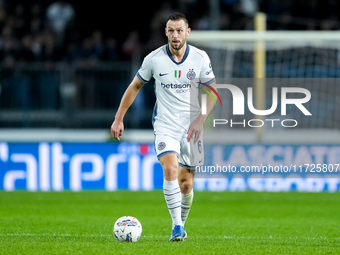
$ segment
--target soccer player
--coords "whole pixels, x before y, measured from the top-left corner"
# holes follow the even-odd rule
[[[208,97],[206,109],[207,114],[202,116],[198,98],[198,86],[203,83],[207,86],[214,86],[215,80],[209,57],[205,52],[187,44],[187,38],[191,33],[186,15],[177,12],[170,15],[166,23],[165,33],[169,42],[147,55],[136,75],[124,94],[110,130],[113,136],[119,141],[124,129],[123,120],[124,116],[141,88],[153,77],[155,81],[156,102],[152,120],[155,137],[155,149],[159,160],[162,166],[164,175],[163,191],[173,224],[170,241],[184,241],[187,237],[184,225],[193,201],[193,184],[195,167],[203,164],[203,125],[214,105],[212,98]]]

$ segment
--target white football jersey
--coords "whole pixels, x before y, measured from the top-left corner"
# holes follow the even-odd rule
[[[155,134],[167,134],[177,137],[181,137],[185,136],[190,124],[190,117],[197,116],[201,113],[198,97],[199,87],[199,81],[209,84],[213,83],[215,79],[209,58],[205,51],[200,50],[193,46],[187,44],[186,52],[181,62],[176,62],[173,57],[169,49],[169,45],[167,44],[153,51],[145,57],[141,67],[137,73],[137,77],[144,83],[148,82],[153,76],[155,80],[154,89],[155,87],[156,103],[154,109],[152,124],[153,123]]]

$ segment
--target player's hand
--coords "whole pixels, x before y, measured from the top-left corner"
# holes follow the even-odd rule
[[[114,138],[120,141],[120,136],[122,136],[123,135],[124,127],[123,121],[115,120],[111,126],[111,133]]]
[[[201,133],[203,129],[204,120],[203,119],[200,114],[190,125],[187,134],[187,142],[189,142],[194,136],[194,145],[199,140]]]

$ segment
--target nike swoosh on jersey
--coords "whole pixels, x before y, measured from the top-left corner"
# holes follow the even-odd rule
[[[168,75],[170,73],[159,73],[159,77],[160,76]]]

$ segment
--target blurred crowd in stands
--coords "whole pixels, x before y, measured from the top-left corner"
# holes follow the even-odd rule
[[[138,29],[129,31],[123,39],[115,33],[104,33],[100,27],[87,32],[85,36],[77,31],[77,15],[82,12],[81,4],[76,8],[72,2],[64,1],[47,2],[42,0],[15,2],[8,0],[0,0],[0,60],[3,65],[10,66],[22,62],[32,62],[36,61],[51,62],[65,61],[69,62],[88,63],[99,61],[111,61],[122,60],[131,61],[136,54],[142,55],[166,43],[166,38],[164,34],[164,25],[169,13],[176,11],[181,11],[187,15],[192,29],[203,30],[211,30],[210,5],[210,0],[193,0],[159,1],[154,4],[156,10],[148,17],[142,16],[143,20],[148,19],[149,26],[147,36],[141,37],[141,33]],[[268,16],[267,29],[272,30],[339,30],[339,11],[340,5],[337,0],[228,0],[220,0],[220,10],[218,26],[222,30],[253,30],[253,16],[258,11],[266,12]],[[130,22],[139,22],[137,17]],[[91,18],[87,21],[91,23]]]
[[[65,1],[57,1],[50,4],[44,9],[42,2],[34,1],[29,4],[24,2],[12,5],[7,1],[0,1],[0,60],[2,64],[9,67],[22,62],[32,62],[36,61],[43,62],[75,61],[79,60],[98,61],[113,61],[118,59],[118,57],[115,38],[109,37],[104,39],[101,30],[97,30],[91,31],[91,35],[85,38],[77,38],[78,33],[75,31],[77,22],[76,17],[77,10],[69,3]]]

